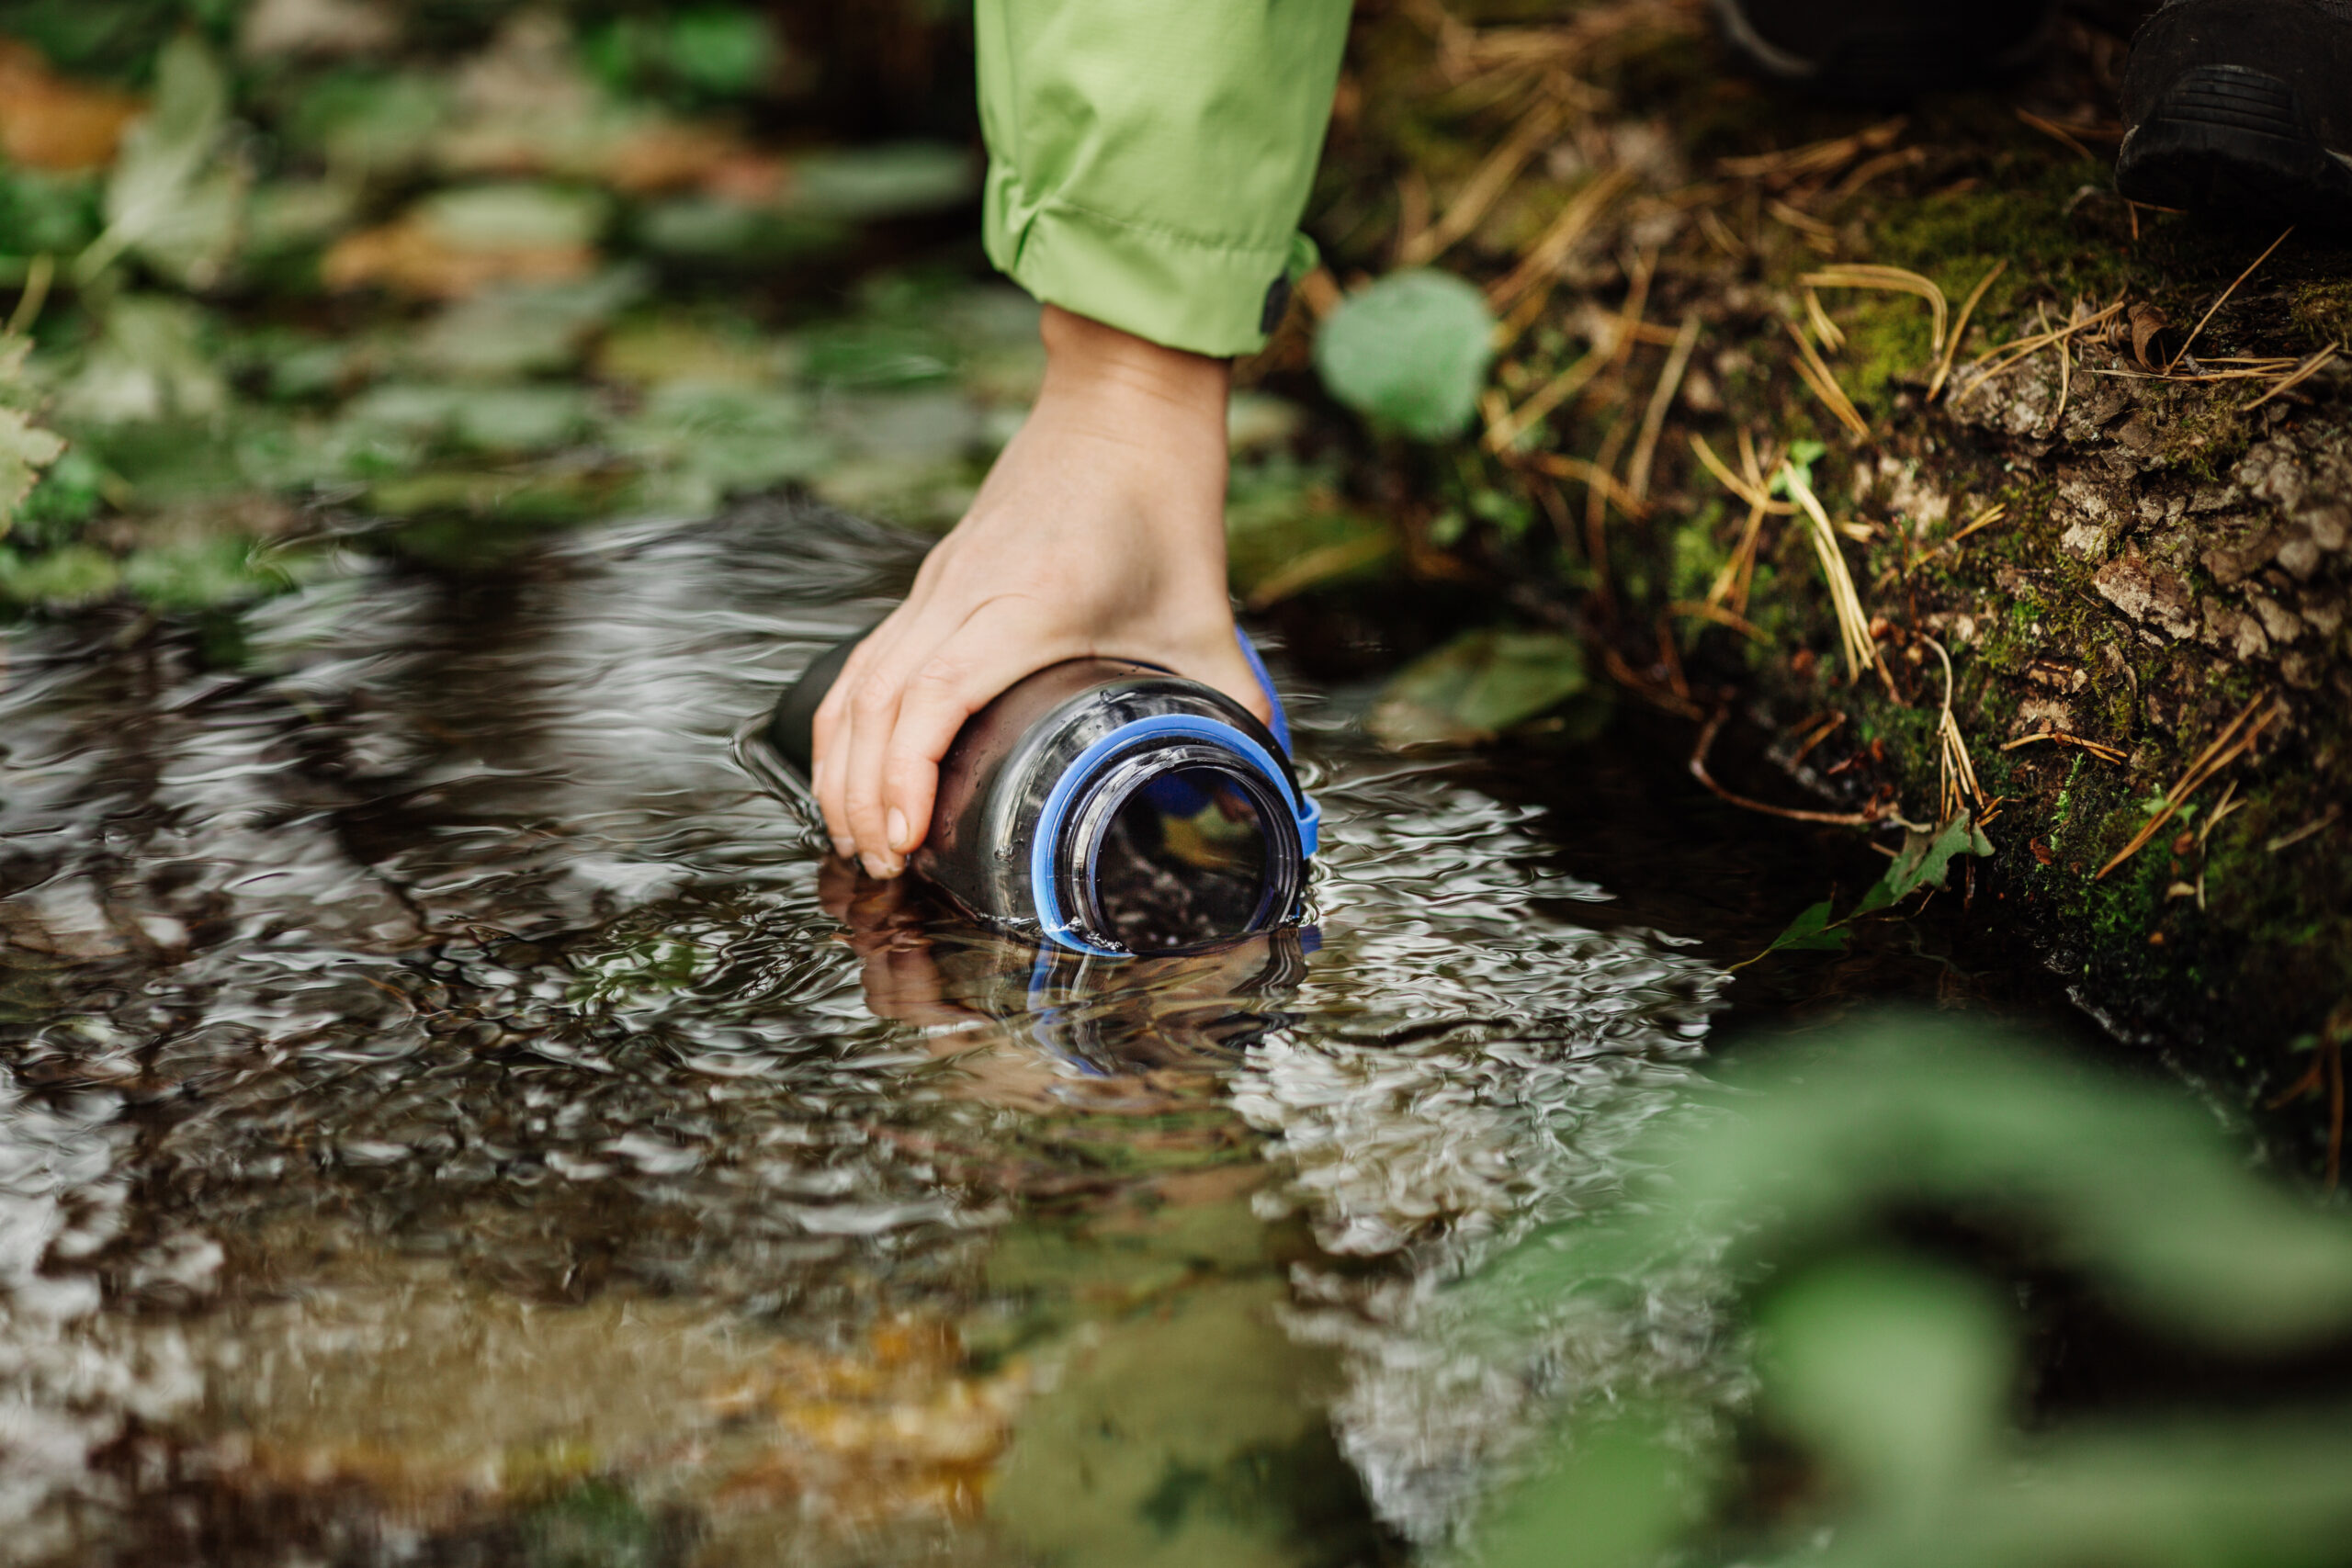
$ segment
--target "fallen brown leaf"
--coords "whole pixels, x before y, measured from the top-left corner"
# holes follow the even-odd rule
[[[493,284],[508,282],[563,282],[582,277],[594,269],[597,254],[586,245],[547,245],[493,249],[464,247],[452,243],[423,220],[409,218],[341,238],[328,252],[321,263],[322,280],[330,290],[340,292],[373,286],[421,298],[456,299],[469,297]]]
[[[2129,316],[2133,358],[2143,370],[2157,371],[2161,367],[2151,358],[2148,351],[2157,336],[2171,325],[2162,310],[2152,304],[2143,303],[2132,307]]]
[[[50,172],[69,173],[105,166],[113,161],[125,128],[144,110],[143,101],[132,95],[70,81],[53,73],[39,51],[21,42],[0,38],[0,152],[14,164]]]

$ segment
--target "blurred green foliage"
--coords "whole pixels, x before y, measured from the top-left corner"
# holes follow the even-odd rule
[[[731,495],[792,482],[924,525],[953,520],[1035,388],[1035,306],[982,279],[969,241],[949,241],[953,266],[907,266],[854,288],[876,227],[969,209],[979,168],[970,142],[836,139],[824,125],[783,126],[874,63],[796,51],[797,28],[848,52],[881,47],[811,6],[378,2],[354,5],[127,0],[89,6],[29,0],[0,11],[0,41],[48,79],[43,99],[92,152],[79,165],[0,166],[0,318],[22,324],[0,374],[0,604],[70,610],[120,594],[175,615],[277,592],[327,557],[300,543],[327,534],[453,565],[503,558],[533,529],[622,513],[711,511]],[[953,6],[866,26],[962,28]],[[783,266],[831,268],[779,288]],[[91,115],[121,128],[93,144]]]
[[[1743,1078],[1736,1097],[1654,1132],[1636,1163],[1659,1173],[1636,1217],[1611,1233],[1555,1233],[1520,1251],[1489,1286],[1525,1311],[1568,1297],[1608,1298],[1678,1258],[1714,1270],[1753,1333],[1758,1391],[1751,1404],[1727,1412],[1699,1392],[1660,1387],[1571,1409],[1553,1463],[1489,1520],[1487,1561],[1551,1567],[1707,1562],[1976,1565],[2341,1563],[2352,1525],[2352,1411],[2344,1390],[2312,1392],[2318,1403],[2205,1413],[2079,1416],[2024,1409],[2018,1314],[1962,1248],[1922,1249],[1921,1235],[1992,1233],[2144,1330],[2241,1359],[2287,1356],[2352,1340],[2352,1224],[2260,1182],[2201,1111],[2168,1089],[2113,1078],[1949,1020],[1882,1017]],[[1733,1463],[1761,1444],[1793,1451],[1762,1473]]]
[[[673,95],[727,101],[753,95],[771,76],[782,60],[783,43],[768,16],[738,6],[701,6],[648,14],[612,17],[591,26],[583,35],[583,56],[601,79],[616,91]]]
[[[1473,285],[1453,275],[1430,269],[1409,269],[1390,275],[1344,299],[1320,325],[1315,343],[1315,362],[1331,396],[1366,417],[1421,440],[1437,441],[1460,434],[1472,418],[1492,355],[1493,319],[1483,296]]]

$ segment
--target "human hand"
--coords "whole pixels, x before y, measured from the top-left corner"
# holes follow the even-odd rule
[[[1271,710],[1237,644],[1226,581],[1225,531],[1227,362],[1164,347],[1048,305],[1041,325],[1048,367],[1036,405],[993,467],[964,520],[925,558],[907,600],[858,646],[815,715],[813,786],[837,852],[880,878],[898,875],[929,828],[940,760],[967,717],[1022,677],[1068,658],[1099,656],[1146,660],[1219,689],[1264,719]]]

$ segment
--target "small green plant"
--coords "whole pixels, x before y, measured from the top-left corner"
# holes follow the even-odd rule
[[[0,538],[9,534],[18,512],[30,495],[42,471],[64,453],[65,443],[56,434],[35,424],[25,412],[8,405],[9,395],[17,389],[29,344],[24,337],[10,334],[0,337]]]
[[[1315,358],[1325,385],[1336,400],[1367,417],[1422,440],[1436,441],[1458,434],[1472,419],[1492,355],[1493,318],[1480,291],[1459,277],[1431,269],[1396,272],[1345,299],[1322,324],[1316,341]]]
[[[1486,1561],[1552,1568],[1715,1562],[2007,1568],[2084,1564],[2337,1564],[2352,1527],[2352,1419],[2341,1403],[2207,1416],[2018,1420],[2018,1329],[1994,1282],[1904,1239],[1957,1224],[2013,1238],[2038,1269],[2081,1281],[2101,1305],[2162,1333],[2246,1358],[2339,1342],[2352,1327],[2352,1226],[2260,1183],[2194,1105],[2174,1092],[2084,1073],[2019,1044],[1949,1022],[1892,1016],[1754,1077],[1736,1102],[1653,1134],[1648,1157],[1665,1175],[1641,1216],[1612,1235],[1553,1235],[1507,1264],[1498,1288],[1527,1303],[1598,1291],[1665,1258],[1715,1258],[1755,1336],[1758,1396],[1735,1413],[1669,1388],[1570,1411],[1555,1462],[1490,1520]],[[1734,1461],[1743,1432],[1802,1457],[1766,1486],[1746,1483]]]
[[[1995,848],[1982,829],[1966,817],[1959,817],[1934,831],[1911,829],[1883,876],[1844,917],[1836,916],[1833,900],[1826,899],[1805,908],[1756,959],[1778,951],[1844,951],[1849,945],[1851,923],[1865,916],[1890,908],[1921,888],[1945,888],[1951,862],[1960,855],[1991,856]]]

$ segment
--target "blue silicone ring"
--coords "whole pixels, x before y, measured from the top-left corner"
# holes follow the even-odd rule
[[[1260,744],[1230,725],[1193,716],[1161,715],[1134,720],[1094,741],[1062,773],[1043,805],[1030,853],[1032,903],[1042,932],[1050,941],[1073,951],[1105,956],[1125,956],[1116,950],[1095,946],[1079,936],[1059,904],[1054,862],[1065,821],[1081,789],[1114,755],[1163,738],[1199,740],[1227,750],[1250,766],[1280,794],[1290,799],[1304,861],[1314,857],[1319,835],[1319,808],[1285,783],[1283,768]]]

